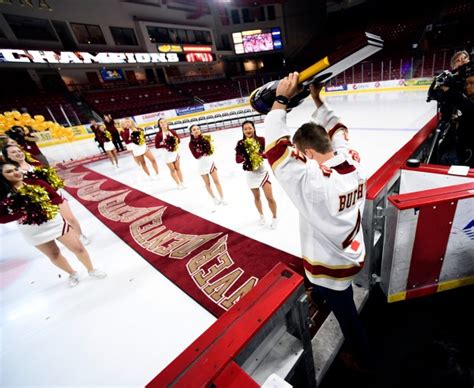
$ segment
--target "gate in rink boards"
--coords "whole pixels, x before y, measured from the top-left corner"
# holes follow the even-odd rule
[[[389,303],[415,297],[420,297],[434,293],[474,283],[474,175],[474,169],[465,168],[461,173],[458,169],[445,166],[419,163],[412,167],[406,162],[411,159],[423,160],[429,152],[431,141],[437,122],[435,116],[403,147],[369,179],[363,220],[365,241],[367,249],[366,265],[357,278],[356,283],[368,288],[379,281]]]

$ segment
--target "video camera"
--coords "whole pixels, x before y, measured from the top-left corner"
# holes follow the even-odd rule
[[[444,71],[434,78],[428,92],[427,102],[435,100],[442,104],[451,102],[452,93],[462,93],[467,79],[469,76],[474,75],[474,67],[472,62],[468,62],[457,69],[454,73],[448,70]]]

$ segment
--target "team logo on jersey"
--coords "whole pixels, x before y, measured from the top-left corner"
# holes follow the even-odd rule
[[[474,240],[474,220],[473,218],[463,229],[463,231],[467,236],[470,240]]]

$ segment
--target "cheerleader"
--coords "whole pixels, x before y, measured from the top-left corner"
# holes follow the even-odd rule
[[[211,136],[209,135],[202,135],[201,131],[198,125],[193,125],[190,127],[191,137],[189,147],[193,156],[197,159],[198,165],[198,171],[205,183],[206,189],[209,194],[213,199],[216,205],[222,204],[224,205],[228,204],[224,200],[223,192],[212,156],[214,149]],[[220,199],[215,196],[211,186],[209,175],[210,175],[219,194]]]
[[[17,142],[6,135],[0,135],[0,148],[3,149],[3,147],[4,147],[8,145],[14,145],[21,148]]]
[[[30,127],[26,127],[15,125],[9,129],[4,133],[14,140],[27,152],[33,155],[34,158],[39,161],[45,166],[49,166],[49,162],[36,143],[40,140],[36,135],[36,131],[32,130]]]
[[[117,150],[112,140],[112,134],[107,130],[105,125],[99,125],[96,134],[96,138],[103,147],[109,158],[113,166],[117,168],[119,167],[118,164]]]
[[[53,264],[69,274],[69,286],[74,287],[79,283],[79,275],[70,265],[61,252],[55,240],[59,241],[76,255],[79,260],[86,268],[91,277],[102,279],[107,276],[105,272],[94,268],[89,255],[76,233],[72,232],[69,223],[69,211],[64,212],[64,198],[57,193],[51,186],[40,180],[30,184],[25,183],[23,179],[23,173],[17,164],[8,162],[0,162],[0,223],[5,223],[17,220],[19,230],[27,242],[35,247],[49,258]]]
[[[152,151],[147,147],[144,130],[135,126],[135,122],[130,119],[124,119],[122,122],[122,129],[121,135],[127,146],[127,149],[131,151],[137,164],[141,167],[147,176],[151,176],[145,160],[145,156],[150,161],[155,172],[155,178],[158,174],[158,166]]]
[[[267,200],[268,204],[273,216],[270,227],[274,230],[277,226],[277,206],[273,196],[271,184],[269,180],[269,174],[264,165],[262,160],[266,157],[264,153],[265,145],[265,139],[256,135],[255,125],[253,121],[245,121],[242,125],[243,138],[239,140],[235,149],[236,153],[236,163],[243,163],[243,168],[246,173],[246,177],[248,185],[251,190],[254,197],[255,205],[260,215],[260,224],[264,226],[265,222],[260,195],[260,188],[262,189]]]
[[[180,167],[180,158],[177,151],[179,147],[180,140],[176,132],[170,129],[166,120],[161,118],[158,121],[159,130],[155,137],[155,146],[158,150],[159,159],[166,163],[170,171],[171,176],[180,190],[185,188],[182,173]]]
[[[54,168],[42,165],[39,161],[35,160],[30,154],[24,152],[19,146],[11,145],[6,145],[2,150],[2,154],[5,162],[12,162],[18,164],[24,175],[24,179],[27,184],[37,180],[41,180],[49,185],[58,191],[64,187],[62,179],[58,176],[56,171]],[[84,245],[88,245],[90,242],[88,238],[83,234],[82,229],[77,219],[73,214],[67,201],[65,199],[63,206],[63,213],[67,213],[69,222],[72,228],[78,235]]]
[[[131,140],[130,135],[131,133],[130,128],[124,126],[124,124],[129,125],[126,121],[127,120],[122,120],[120,123],[120,129],[121,127],[120,134],[122,139],[125,144],[126,151],[127,150],[131,152],[135,145]],[[136,163],[140,166],[140,164],[137,159],[133,154],[133,152],[132,151],[132,155]]]

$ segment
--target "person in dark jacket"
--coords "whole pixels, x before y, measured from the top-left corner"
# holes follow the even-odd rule
[[[105,116],[104,114],[104,123],[108,132],[112,135],[112,141],[117,151],[124,151],[125,149],[124,145],[123,145],[121,137],[110,114],[106,114]]]

